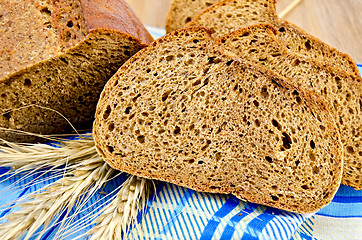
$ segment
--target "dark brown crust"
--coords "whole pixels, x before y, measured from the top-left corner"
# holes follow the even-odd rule
[[[81,0],[85,21],[88,28],[90,30],[101,28],[104,29],[112,29],[124,32],[130,35],[139,38],[143,43],[150,44],[153,40],[152,36],[150,35],[143,25],[125,1],[113,0]]]

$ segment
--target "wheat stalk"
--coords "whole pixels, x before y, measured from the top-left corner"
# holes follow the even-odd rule
[[[122,239],[122,233],[125,240],[126,234],[132,224],[136,222],[137,215],[141,210],[145,208],[149,194],[150,181],[136,176],[130,176],[125,182],[113,201],[101,210],[102,214],[93,222],[97,224],[85,235],[91,235],[90,240],[117,240]]]

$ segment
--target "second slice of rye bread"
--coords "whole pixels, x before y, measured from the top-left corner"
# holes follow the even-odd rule
[[[268,70],[242,61],[222,51],[213,41],[207,29],[195,27],[174,32],[156,41],[126,62],[106,85],[97,106],[94,135],[97,150],[112,167],[138,176],[165,181],[200,191],[219,193],[230,193],[241,199],[299,213],[314,212],[328,204],[338,189],[342,177],[343,156],[341,140],[332,116],[321,98],[314,94],[294,86],[288,81]]]
[[[362,136],[362,115],[361,111],[362,87],[362,80],[354,75],[349,74],[301,55],[291,52],[279,42],[275,36],[276,31],[272,26],[263,24],[253,26],[238,30],[220,38],[217,43],[233,52],[239,57],[257,64],[261,64],[268,67],[283,76],[291,80],[293,84],[317,93],[326,100],[333,114],[341,135],[341,139],[344,146],[344,164],[343,183],[356,189],[362,189],[362,144],[361,140]]]

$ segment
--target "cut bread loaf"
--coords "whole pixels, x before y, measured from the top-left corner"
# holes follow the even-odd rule
[[[313,36],[307,33],[300,28],[286,21],[279,19],[275,9],[275,0],[257,0],[253,1],[245,0],[224,0],[206,9],[198,15],[190,22],[185,26],[203,26],[209,28],[213,31],[213,37],[218,38],[231,32],[241,28],[260,23],[268,23],[274,26],[278,31],[277,38],[286,46],[292,50],[299,53],[315,59],[324,63],[327,63],[344,70],[359,77],[359,72],[357,66],[347,54],[342,53]]]
[[[222,37],[216,43],[233,52],[239,57],[257,64],[261,64],[268,67],[283,76],[290,79],[292,83],[303,88],[313,91],[323,97],[329,105],[341,134],[342,143],[344,144],[344,164],[343,183],[357,189],[362,189],[362,111],[362,80],[352,75],[323,64],[301,55],[291,52],[276,39],[275,35],[277,31],[272,26],[261,24],[238,30]]]
[[[171,0],[170,7],[166,19],[166,32],[168,33],[176,30],[182,28],[186,24],[192,20],[197,14],[216,3],[220,2],[220,0],[183,0]]]
[[[66,132],[71,129],[67,119],[78,129],[89,129],[93,121],[96,104],[100,93],[106,82],[128,58],[151,42],[152,38],[124,1],[81,0],[59,1],[37,0],[30,1],[6,0],[0,6],[0,110],[0,138],[12,141],[22,142],[35,141],[35,137],[21,134],[19,130],[39,134],[50,134]]]
[[[295,212],[303,213],[316,211],[330,202],[339,186],[342,174],[343,152],[339,134],[332,116],[321,98],[311,92],[293,86],[290,82],[266,69],[240,60],[227,52],[223,52],[212,40],[208,31],[202,28],[194,27],[173,32],[158,40],[139,52],[123,65],[105,86],[97,106],[96,117],[93,128],[96,147],[103,159],[116,169],[135,175],[169,182],[197,190],[218,193],[230,193],[241,199]]]

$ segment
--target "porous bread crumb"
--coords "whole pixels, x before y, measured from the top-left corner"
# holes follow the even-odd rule
[[[241,199],[299,213],[314,212],[330,202],[339,186],[342,173],[342,146],[337,128],[330,113],[321,99],[316,95],[293,86],[286,80],[272,72],[237,59],[221,52],[203,28],[190,28],[174,32],[158,40],[132,57],[107,83],[98,104],[93,130],[97,150],[108,163],[113,167],[134,175],[170,182],[200,191],[223,193],[230,193]]]
[[[293,84],[312,91],[318,94],[325,99],[334,116],[335,121],[341,134],[341,139],[344,146],[344,164],[343,183],[356,189],[362,189],[362,144],[361,140],[362,130],[362,115],[361,111],[362,107],[362,79],[357,77],[308,58],[294,53],[290,51],[278,41],[275,35],[276,31],[271,25],[261,24],[238,30],[220,38],[216,43],[233,52],[239,57],[246,60],[251,61],[256,64],[260,64],[268,67],[283,76],[290,79]]]

